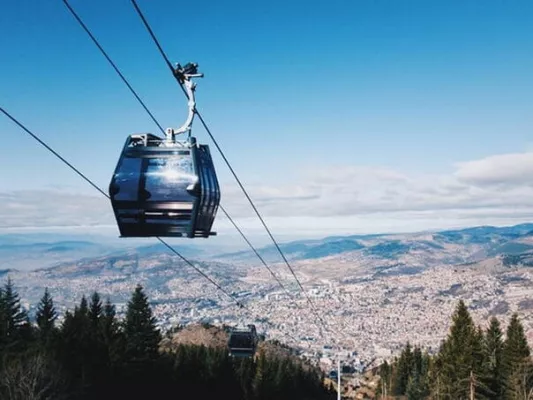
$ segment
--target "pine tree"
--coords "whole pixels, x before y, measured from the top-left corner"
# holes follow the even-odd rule
[[[49,340],[52,335],[55,331],[55,322],[58,316],[55,308],[53,302],[53,300],[47,288],[45,288],[44,294],[40,301],[37,308],[36,319],[37,324],[39,329],[39,336],[41,340],[45,342]]]
[[[132,295],[131,299],[128,303],[124,326],[124,330],[126,342],[126,351],[127,357],[131,360],[153,360],[157,358],[159,345],[161,338],[160,332],[156,327],[156,321],[152,314],[146,295],[144,294],[142,286],[138,285]]]
[[[15,336],[17,332],[27,320],[27,314],[20,304],[20,299],[18,294],[15,290],[12,280],[9,277],[3,291],[3,301],[5,305],[5,313],[7,326],[6,327],[7,336]]]
[[[479,342],[480,338],[469,313],[464,301],[460,300],[452,318],[452,324],[450,331],[439,355],[442,361],[442,367],[440,375],[445,392],[447,392],[453,399],[467,398],[470,390],[470,378],[472,372],[476,374],[480,371],[477,368],[478,364],[475,358],[474,354],[482,346]]]
[[[485,356],[484,345],[485,339],[483,329],[479,325],[474,334],[472,344],[473,366],[473,370],[477,371],[479,375],[485,373],[484,369],[485,365]]]
[[[485,348],[485,336],[482,328],[479,325],[474,334],[472,344],[472,353],[473,361],[472,368],[470,372],[470,390],[476,398],[492,398],[495,394],[490,387],[490,375],[487,366],[487,362]]]
[[[74,324],[73,325],[73,330],[74,338],[78,345],[86,350],[83,351],[85,359],[90,353],[90,342],[92,334],[91,329],[91,322],[89,318],[89,312],[87,298],[83,295],[79,306],[75,307],[73,315]]]
[[[102,303],[99,294],[95,291],[91,297],[91,301],[88,312],[88,316],[91,323],[91,328],[94,335],[97,332],[100,320],[102,316]]]
[[[101,328],[104,341],[110,353],[110,360],[117,360],[118,354],[116,354],[119,350],[121,333],[119,328],[119,324],[116,318],[116,313],[115,306],[111,302],[108,297],[103,309],[103,314],[101,318]]]
[[[416,373],[412,376],[410,376],[406,387],[406,395],[408,400],[421,400],[424,398],[422,392],[420,385],[420,376]]]
[[[79,316],[80,317],[84,317],[88,315],[88,303],[86,298],[84,294],[80,302],[80,306],[77,308],[75,308],[75,310],[74,314]]]
[[[106,358],[107,368],[111,377],[121,369],[121,364],[124,359],[126,343],[119,321],[117,321],[115,307],[111,302],[108,297],[104,306],[100,325],[104,344],[107,354]]]
[[[85,296],[83,296],[79,305],[75,307],[73,313],[67,311],[63,323],[60,336],[61,344],[59,351],[60,357],[64,366],[69,376],[71,384],[75,386],[79,385],[84,391],[91,383],[90,370],[89,366],[93,351],[91,343],[91,338],[90,321],[88,317],[88,305]]]
[[[413,353],[413,368],[412,375],[416,374],[420,375],[422,371],[422,352],[420,347],[419,346],[415,346]]]
[[[413,355],[412,348],[409,341],[401,354],[395,369],[393,388],[393,394],[399,396],[404,395],[406,392],[409,379],[413,372],[414,366],[414,360]]]
[[[111,336],[111,334],[117,331],[117,326],[115,318],[116,314],[115,306],[113,305],[108,297],[104,306],[102,321],[103,330],[106,334],[106,336]]]
[[[110,363],[108,359],[109,352],[106,344],[102,327],[103,315],[103,309],[101,300],[99,295],[96,291],[92,294],[86,317],[90,334],[86,343],[88,351],[86,367],[87,377],[91,382],[100,384],[109,376]],[[98,397],[95,393],[93,397]]]
[[[384,360],[384,363],[380,365],[379,375],[380,377],[380,383],[378,389],[378,393],[384,396],[388,396],[391,391],[391,385],[392,369],[388,362]]]
[[[490,324],[485,335],[484,346],[485,358],[485,369],[487,373],[487,385],[492,393],[491,397],[495,399],[500,399],[503,397],[504,387],[504,374],[502,362],[503,346],[502,333],[500,323],[496,317],[491,317]]]
[[[19,296],[14,287],[12,280],[9,277],[1,293],[0,302],[0,322],[2,326],[0,328],[0,333],[2,336],[0,339],[0,344],[9,345],[24,339],[28,339],[31,334],[31,327],[27,313],[21,306]]]
[[[444,364],[443,360],[445,352],[445,342],[441,344],[439,354],[431,361],[428,374],[428,380],[430,384],[431,399],[440,400],[446,398],[447,393],[447,389],[444,385],[445,377],[444,371],[445,372]]]
[[[0,287],[0,348],[1,350],[6,343],[7,339],[7,312],[6,301],[3,288]]]
[[[421,395],[424,399],[430,394],[430,386],[429,388],[430,378],[431,358],[427,351],[422,354],[422,358],[421,363],[419,375],[420,376],[419,381],[419,388]]]
[[[503,346],[503,363],[506,385],[505,398],[514,400],[524,384],[524,376],[527,376],[531,364],[530,355],[530,350],[524,333],[524,329],[518,317],[518,313],[514,313],[507,329],[507,337]]]

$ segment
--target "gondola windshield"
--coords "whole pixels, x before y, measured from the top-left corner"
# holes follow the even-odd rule
[[[249,325],[247,329],[240,329],[236,328],[231,332],[228,343],[229,350],[231,355],[237,357],[252,357],[255,353],[258,340],[255,327],[254,325]]]
[[[150,193],[149,201],[194,201],[193,197],[187,190],[191,190],[199,179],[194,172],[191,156],[188,157],[148,159],[145,175],[146,182],[145,186],[145,190]]]

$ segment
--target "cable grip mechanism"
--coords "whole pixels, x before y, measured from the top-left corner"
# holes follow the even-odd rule
[[[182,66],[178,63],[173,71],[173,74],[185,90],[185,92],[188,98],[188,115],[184,124],[179,129],[167,128],[166,131],[166,139],[167,143],[172,144],[175,142],[175,136],[187,132],[191,130],[194,117],[196,110],[195,94],[196,84],[191,80],[194,78],[200,78],[204,77],[204,73],[198,73],[198,63],[189,63],[182,67]]]

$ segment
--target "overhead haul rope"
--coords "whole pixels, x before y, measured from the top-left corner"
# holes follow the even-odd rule
[[[322,318],[319,314],[313,302],[303,287],[286,257],[269,229],[260,213],[229,162],[210,130],[199,111],[196,109],[196,113],[203,126],[218,150],[242,191],[271,239],[279,253],[295,279],[301,291],[306,298],[312,310],[317,318],[325,329],[325,330],[329,330]],[[172,72],[173,76],[177,78],[173,67],[171,63],[150,26],[144,15],[137,4],[135,0],[131,0],[133,5],[164,60],[169,68]],[[182,83],[179,79],[176,79],[182,90],[186,95],[185,89]]]
[[[203,126],[219,152],[254,211],[265,229],[280,255],[296,281],[301,291],[306,298],[313,312],[324,329],[332,334],[332,331],[319,314],[314,303],[305,290],[290,264],[253,201],[231,165],[225,154],[214,137],[210,129],[197,108],[195,108],[195,112]],[[182,82],[176,74],[173,66],[143,13],[135,0],[131,0],[134,7],[153,41],[165,62],[175,78],[184,94],[188,96]],[[237,226],[230,217],[229,219],[265,266],[266,263]],[[352,340],[351,336],[341,331],[341,335]],[[282,288],[284,287],[271,270],[272,275],[276,279]],[[341,320],[341,326],[347,327]],[[320,331],[321,336],[324,338],[322,331]],[[227,215],[226,211],[222,211]]]
[[[91,180],[71,163],[62,156],[49,145],[41,139],[7,111],[0,106],[0,111],[13,122],[49,151],[101,194],[109,200],[111,199],[108,194]],[[156,236],[156,239],[203,277],[207,280],[228,297],[241,309],[248,311],[251,315],[257,319],[261,319],[261,317],[256,315],[251,309],[233,296],[212,278],[204,272],[202,271],[176,250],[162,238]],[[288,333],[282,331],[283,334],[297,342],[298,340]],[[267,322],[272,326],[275,325],[271,322]]]
[[[89,36],[110,64],[130,90],[135,97],[143,107],[163,133],[166,133],[156,119],[125,77],[120,70],[112,60],[86,25],[79,16],[69,4],[67,0],[63,0],[64,3],[83,29]],[[296,307],[301,309],[298,303],[295,302],[292,295],[278,277],[268,265],[264,259],[236,223],[226,210],[220,204],[220,208],[248,245],[271,275],[290,298],[292,303],[296,305]],[[186,90],[182,85],[181,80],[177,79],[188,99],[189,97]],[[195,113],[200,117],[195,107]],[[318,317],[324,326],[325,326],[320,317]],[[322,332],[319,333],[323,336]]]
[[[110,200],[110,196],[103,190],[69,162],[51,147],[47,144],[9,113],[0,106],[0,111],[23,130],[64,163],[72,170],[87,182],[101,194],[109,200]],[[223,288],[219,284],[198,268],[190,261],[182,255],[165,241],[159,237],[155,237],[158,240],[172,252],[214,285],[227,296],[234,301],[235,301],[238,306],[245,306],[237,300]]]

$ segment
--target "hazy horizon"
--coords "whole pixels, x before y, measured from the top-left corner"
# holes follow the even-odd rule
[[[160,244],[155,238],[120,238],[118,232],[114,226],[107,226],[107,233],[99,227],[73,227],[70,231],[64,227],[56,227],[56,229],[46,228],[26,228],[0,229],[0,236],[10,236],[35,237],[35,243],[42,239],[45,243],[47,238],[53,238],[52,241],[79,240],[83,238],[88,241],[105,241],[109,244],[129,246],[147,246]],[[289,234],[281,235],[274,233],[275,240],[285,243],[303,240],[318,240],[333,236],[372,235],[404,235],[430,233],[452,230],[458,230],[479,227],[491,227],[500,228],[532,223],[531,220],[513,224],[501,224],[467,225],[443,227],[438,227],[420,230],[357,232],[346,232],[340,231],[321,234],[317,233],[297,234]],[[206,239],[198,238],[194,239],[180,238],[167,238],[172,245],[180,246],[211,247],[231,247],[249,249],[238,233],[229,229],[229,232]],[[273,243],[271,239],[263,235],[253,234],[247,235],[255,246],[267,246]]]
[[[197,106],[275,236],[281,239],[338,234],[415,231],[481,225],[508,225],[533,220],[533,123],[530,107],[533,90],[533,59],[527,50],[533,46],[530,18],[533,2],[522,1],[504,4],[498,1],[470,2],[342,2],[289,4],[275,0],[267,5],[242,6],[238,1],[210,5],[198,15],[188,15],[191,30],[175,33],[175,16],[181,14],[180,4],[168,1],[141,5],[172,62],[197,62],[205,77],[197,82]],[[106,191],[126,136],[138,132],[156,132],[156,128],[61,2],[7,3],[0,18],[0,34],[8,39],[2,51],[7,62],[0,65],[0,85],[4,97],[3,106]],[[50,229],[57,226],[85,229],[96,225],[112,236],[115,222],[110,203],[5,117],[0,117],[0,127],[7,150],[0,161],[0,229]],[[164,127],[181,125],[186,114],[186,103],[130,4],[75,1],[71,3]],[[245,232],[264,243],[268,238],[214,146],[196,120],[192,133],[210,146],[221,186],[222,204]],[[228,238],[232,227],[219,212],[214,228],[221,233],[212,243]],[[38,75],[27,54],[39,62]]]

